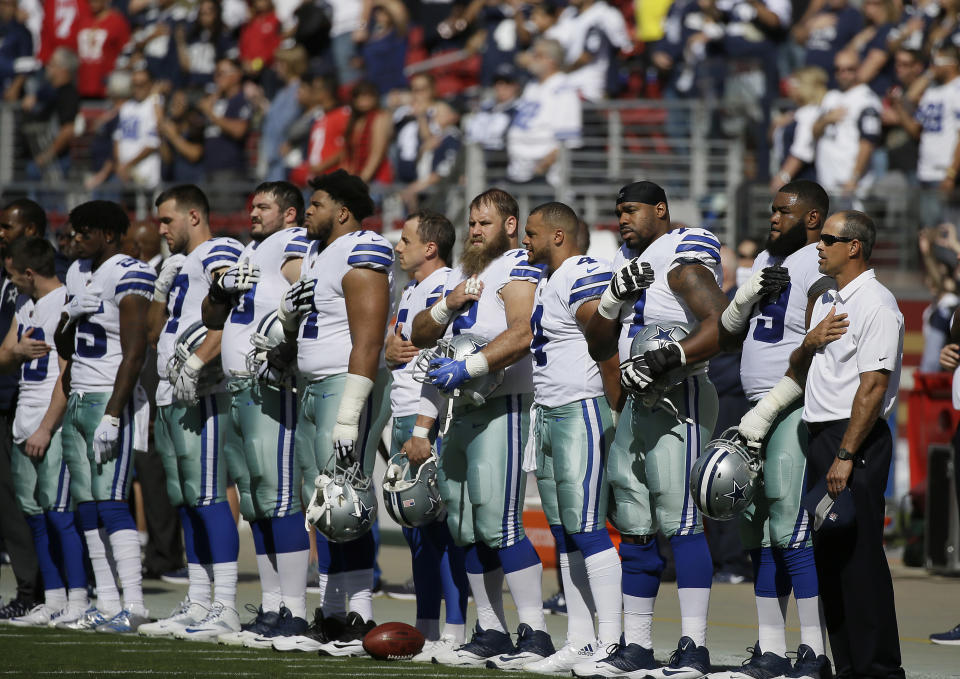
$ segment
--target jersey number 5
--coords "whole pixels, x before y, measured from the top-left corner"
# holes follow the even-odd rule
[[[772,344],[781,341],[784,336],[786,309],[791,287],[789,283],[787,287],[783,290],[775,302],[768,302],[760,305],[759,310],[760,314],[757,318],[757,324],[754,331],[753,337],[755,341]]]

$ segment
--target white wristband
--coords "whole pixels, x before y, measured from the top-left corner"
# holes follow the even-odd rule
[[[757,404],[754,408],[756,412],[772,422],[781,412],[803,394],[803,390],[798,383],[788,376],[784,376]]]
[[[744,285],[738,289],[733,299],[721,315],[720,322],[725,329],[732,334],[738,334],[744,330],[749,322],[752,309],[759,297],[752,292],[749,285]]]
[[[431,318],[440,326],[446,327],[453,315],[453,311],[448,308],[445,298],[441,298],[438,302],[431,307],[430,312]]]
[[[489,373],[489,367],[487,359],[480,351],[465,357],[465,368],[472,379]]]
[[[601,295],[597,311],[603,317],[610,320],[618,320],[623,302],[615,297],[612,292],[610,287],[608,286]]]
[[[343,392],[337,413],[336,420],[339,425],[355,426],[359,423],[360,417],[367,399],[374,385],[373,381],[364,376],[347,373]]]
[[[429,428],[421,426],[413,426],[412,437],[427,439],[429,439]]]

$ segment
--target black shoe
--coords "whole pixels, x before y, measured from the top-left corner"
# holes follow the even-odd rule
[[[27,614],[33,607],[33,603],[28,603],[17,597],[0,608],[0,620],[8,620],[12,618],[19,617]]]
[[[362,618],[357,612],[349,612],[342,632],[338,638],[327,643],[317,650],[320,655],[348,657],[366,655],[363,645],[363,638],[377,625],[373,620],[364,622]]]

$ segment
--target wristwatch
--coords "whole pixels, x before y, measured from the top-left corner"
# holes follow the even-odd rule
[[[836,458],[842,460],[855,460],[855,454],[846,449],[841,447],[836,454]]]

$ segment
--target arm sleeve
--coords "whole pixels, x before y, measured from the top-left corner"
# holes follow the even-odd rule
[[[530,282],[534,284],[538,284],[543,273],[542,269],[529,263],[525,255],[517,260],[510,271],[507,283],[518,280]]]
[[[348,265],[355,268],[368,268],[387,273],[392,267],[394,258],[393,250],[385,241],[381,242],[364,241],[353,246],[347,260]]]
[[[301,233],[295,236],[288,241],[283,251],[282,260],[284,263],[291,259],[304,258],[307,254],[309,247],[309,242],[304,234]]]
[[[607,266],[603,265],[591,274],[582,270],[576,273],[576,277],[572,284],[567,304],[571,312],[575,314],[581,305],[586,301],[600,298],[607,287],[612,277],[612,273]]]
[[[858,122],[858,128],[860,132],[861,138],[876,144],[880,142],[882,127],[879,112],[873,105],[868,105],[861,113]]]
[[[713,270],[719,270],[720,262],[720,243],[716,236],[709,232],[702,229],[688,231],[679,242],[675,251],[675,257],[669,268],[673,269],[679,263],[700,263]]]
[[[237,242],[231,239],[224,239],[212,247],[202,261],[205,275],[208,280],[212,280],[212,273],[220,269],[232,266],[237,262],[242,251],[242,246]]]
[[[857,345],[857,364],[859,373],[881,370],[894,371],[900,359],[899,350],[902,327],[902,319],[899,314],[886,307],[880,307],[866,320]]]
[[[123,271],[115,287],[114,294],[114,303],[119,304],[122,299],[131,293],[142,296],[149,300],[153,300],[154,286],[157,276],[146,264],[139,266],[131,267]]]

